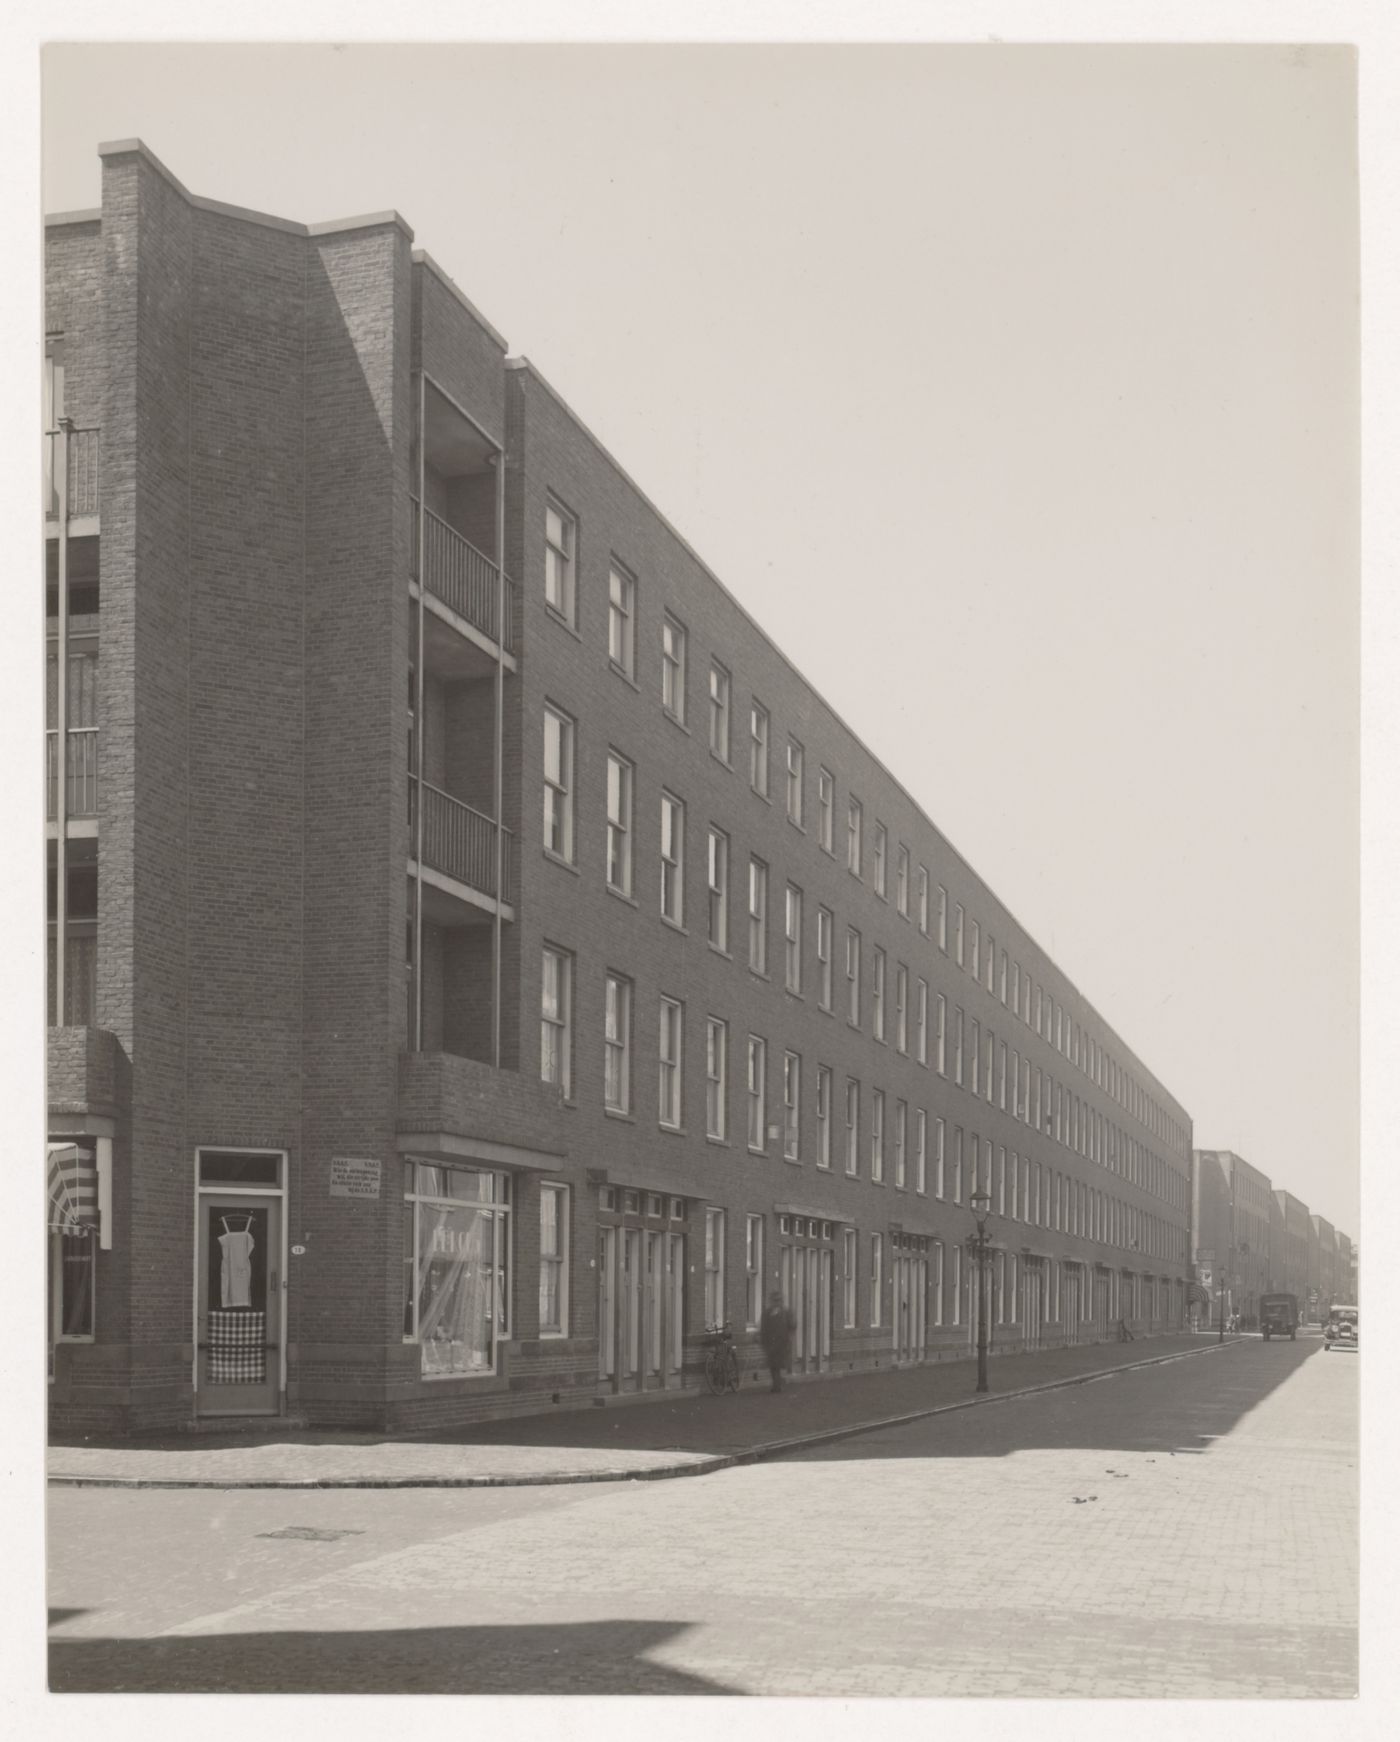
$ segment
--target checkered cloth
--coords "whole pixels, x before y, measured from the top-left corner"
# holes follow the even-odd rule
[[[241,1384],[261,1382],[266,1378],[265,1312],[242,1309],[212,1310],[209,1315],[208,1348],[208,1379],[211,1384]]]

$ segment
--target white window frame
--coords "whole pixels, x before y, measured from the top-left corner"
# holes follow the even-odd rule
[[[785,984],[788,991],[799,996],[802,992],[802,965],[801,942],[803,891],[797,886],[788,882],[785,893]]]
[[[823,851],[834,856],[834,804],[835,786],[834,775],[824,766],[818,768],[818,843]]]
[[[568,1337],[569,1332],[569,1254],[570,1240],[569,1217],[569,1187],[561,1182],[545,1180],[540,1182],[539,1318],[538,1333],[541,1339]],[[544,1311],[546,1274],[549,1266],[555,1267],[559,1319],[554,1323],[547,1323]],[[544,1205],[551,1197],[556,1203],[556,1227],[559,1250],[553,1254],[546,1251]]]
[[[635,766],[617,750],[609,749],[607,761],[607,816],[606,875],[608,888],[630,898],[633,884],[633,816],[635,781]]]
[[[576,562],[578,521],[576,517],[551,495],[546,500],[546,527],[545,600],[547,608],[571,627],[576,627],[577,615]],[[551,515],[558,521],[559,533],[557,538],[551,522]]]
[[[916,986],[915,1022],[915,1056],[918,1063],[923,1066],[928,1065],[928,1014],[929,988],[926,979],[918,978]]]
[[[830,1170],[832,1162],[832,1142],[831,1138],[833,1073],[831,1067],[819,1064],[817,1072],[816,1091],[816,1116],[818,1139],[816,1166],[823,1170]]]
[[[946,1122],[942,1117],[935,1117],[935,1195],[938,1200],[946,1200]]]
[[[749,1033],[746,1051],[747,1138],[747,1147],[751,1153],[765,1153],[767,1140],[766,1119],[766,1041],[763,1037]]]
[[[859,878],[863,876],[863,809],[860,801],[853,796],[848,799],[847,867],[849,872]]]
[[[609,569],[608,632],[608,652],[610,664],[629,680],[635,680],[635,646],[636,640],[637,582],[630,572],[614,560]]]
[[[728,953],[728,915],[729,911],[728,880],[730,849],[729,835],[711,824],[707,834],[707,922],[710,945],[721,952]]]
[[[732,678],[728,670],[719,661],[711,661],[709,681],[709,740],[711,753],[727,767],[730,763]]]
[[[727,1059],[728,1023],[722,1019],[711,1016],[707,1018],[706,1041],[706,1135],[711,1141],[728,1142],[727,1102]]]
[[[770,758],[771,718],[767,709],[755,699],[751,699],[750,718],[750,779],[752,791],[767,800],[770,790]]]
[[[847,926],[845,952],[845,976],[848,994],[847,1005],[847,1019],[849,1026],[860,1028],[860,972],[861,934],[854,928]]]
[[[896,1098],[895,1105],[893,1139],[893,1183],[896,1190],[907,1190],[907,1143],[908,1109],[906,1100]]]
[[[546,853],[566,863],[574,863],[574,775],[576,744],[576,721],[553,703],[544,704],[544,728],[542,761],[544,794],[543,843]],[[557,769],[551,771],[550,746],[551,722],[554,726],[558,750]]]
[[[947,938],[948,898],[946,889],[940,885],[937,891],[938,900],[937,905],[937,939],[939,948],[943,953],[947,954]]]
[[[684,925],[684,866],[686,809],[684,801],[666,790],[661,793],[661,851],[660,910],[662,918],[678,926]]]
[[[845,1110],[845,1172],[847,1177],[859,1178],[860,1091],[859,1079],[848,1077],[846,1081]]]
[[[884,1090],[876,1088],[872,1090],[870,1137],[870,1178],[873,1183],[884,1183],[885,1136],[885,1105],[886,1099]]]
[[[564,1100],[570,1099],[572,1090],[572,1003],[574,959],[571,953],[557,946],[544,944],[541,953],[541,1081],[557,1086]],[[551,997],[550,964],[555,968],[553,994]],[[550,1059],[557,1060],[557,1069],[550,1071]]]
[[[747,1213],[745,1219],[745,1248],[746,1330],[758,1330],[764,1305],[764,1247],[765,1219],[762,1214]]]
[[[830,1012],[833,1007],[833,972],[832,955],[834,932],[834,916],[829,908],[819,906],[817,911],[816,950],[819,974],[818,983],[818,1000],[820,1009]]]
[[[901,842],[896,850],[895,903],[897,912],[903,917],[909,918],[909,888],[911,863],[909,848]]]
[[[877,1042],[884,1043],[886,1039],[886,952],[882,946],[876,945],[873,952],[872,973],[872,1035]]]
[[[947,1078],[947,1002],[944,994],[936,994],[936,1067],[938,1075]]]
[[[804,785],[805,751],[801,742],[789,735],[786,750],[786,808],[789,821],[800,829],[805,828]]]
[[[895,987],[895,1044],[897,1052],[908,1055],[908,967],[900,961],[896,964]]]
[[[658,1122],[664,1129],[678,1130],[682,1128],[683,1104],[684,1005],[681,1001],[663,994],[659,998],[658,1091]]]
[[[663,615],[662,646],[662,696],[663,712],[683,726],[686,721],[688,633],[684,625],[668,612]]]
[[[875,827],[873,853],[873,883],[874,891],[881,900],[887,899],[888,830],[884,824],[877,821]]]
[[[631,1051],[632,981],[610,970],[605,975],[604,1042],[604,1106],[607,1111],[623,1114],[631,1113]]]
[[[870,1273],[869,1277],[870,1307],[869,1326],[873,1329],[881,1329],[883,1321],[883,1235],[877,1232],[870,1235]]]
[[[914,1188],[916,1195],[927,1196],[927,1127],[928,1119],[926,1109],[916,1108],[915,1113],[914,1138]]]
[[[794,1051],[785,1051],[783,1073],[784,1126],[783,1137],[783,1152],[785,1160],[800,1161],[801,1056]]]
[[[748,898],[748,946],[750,971],[766,977],[767,971],[767,914],[768,864],[752,854],[749,861]]]
[[[927,936],[929,928],[929,873],[927,867],[921,864],[918,868],[917,899],[918,928],[921,934]]]
[[[705,1291],[704,1308],[707,1328],[718,1328],[725,1323],[725,1210],[719,1207],[707,1206],[705,1210],[704,1243],[704,1283]]]
[[[842,1231],[843,1265],[843,1312],[844,1328],[851,1329],[856,1327],[858,1278],[857,1273],[857,1234],[854,1228],[846,1227]]]

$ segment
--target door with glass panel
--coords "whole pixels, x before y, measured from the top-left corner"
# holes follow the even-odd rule
[[[616,1227],[604,1226],[599,1231],[598,1276],[598,1320],[599,1379],[612,1380],[616,1378],[618,1345],[616,1316],[617,1312],[617,1265],[618,1231]]]
[[[275,1414],[279,1409],[282,1276],[281,1197],[202,1191],[199,1198],[199,1235],[197,1259],[197,1397],[200,1416]]]
[[[1022,1301],[1024,1320],[1024,1345],[1030,1351],[1040,1346],[1043,1313],[1042,1308],[1042,1271],[1039,1265],[1027,1263],[1023,1267]]]

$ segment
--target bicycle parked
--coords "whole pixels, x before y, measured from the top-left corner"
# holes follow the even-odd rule
[[[737,1392],[741,1382],[740,1357],[734,1341],[731,1325],[727,1324],[710,1328],[705,1337],[706,1351],[704,1370],[706,1384],[712,1394],[719,1395],[726,1391]]]

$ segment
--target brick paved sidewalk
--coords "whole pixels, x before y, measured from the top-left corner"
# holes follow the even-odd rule
[[[657,1400],[531,1416],[401,1439],[366,1433],[323,1433],[291,1429],[240,1437],[188,1437],[51,1446],[47,1459],[50,1483],[186,1487],[379,1487],[527,1485],[688,1475],[753,1460],[808,1442],[860,1432],[874,1425],[1050,1386],[1069,1385],[1118,1368],[1217,1352],[1215,1338],[1183,1335],[1120,1344],[1092,1345],[993,1358],[988,1399],[975,1399],[975,1360],[799,1381],[775,1396],[764,1383],[751,1383],[737,1395],[714,1398],[705,1393],[659,1394]]]

